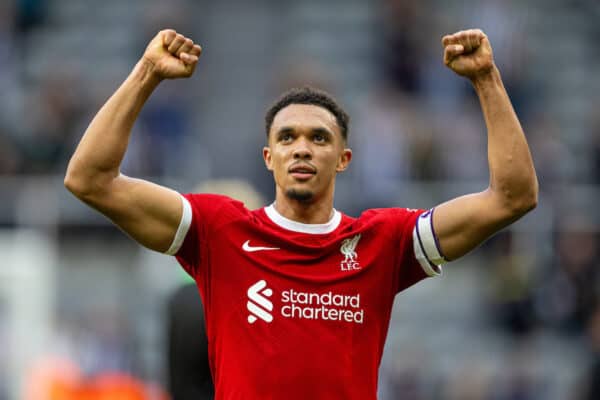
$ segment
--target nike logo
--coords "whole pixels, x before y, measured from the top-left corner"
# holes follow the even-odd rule
[[[242,244],[242,249],[247,252],[251,252],[267,250],[278,250],[281,248],[270,247],[254,246],[250,246],[250,240],[248,240]]]

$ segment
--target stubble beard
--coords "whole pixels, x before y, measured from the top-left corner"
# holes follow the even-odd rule
[[[288,189],[286,192],[286,196],[290,199],[303,203],[307,203],[311,202],[314,196],[314,194],[312,191],[306,190]]]

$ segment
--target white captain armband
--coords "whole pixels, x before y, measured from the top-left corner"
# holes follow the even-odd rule
[[[434,207],[422,214],[418,217],[413,230],[413,244],[415,256],[425,272],[430,276],[440,275],[442,271],[441,265],[447,262],[441,252],[433,227],[433,219]]]
[[[191,225],[192,219],[192,211],[191,206],[189,202],[185,197],[181,195],[182,207],[182,214],[179,226],[176,232],[175,236],[171,245],[169,249],[164,254],[170,255],[174,255],[178,252],[181,247],[189,229]]]

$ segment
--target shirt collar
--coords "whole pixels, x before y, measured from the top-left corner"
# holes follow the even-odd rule
[[[306,224],[291,220],[280,214],[275,208],[275,203],[273,203],[265,208],[265,212],[270,219],[277,225],[285,229],[296,232],[312,234],[325,234],[333,232],[339,225],[341,221],[341,213],[334,209],[333,210],[333,215],[328,222],[321,224]]]

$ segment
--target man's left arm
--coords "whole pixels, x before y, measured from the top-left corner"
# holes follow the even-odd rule
[[[433,216],[433,227],[441,251],[447,260],[453,260],[467,253],[502,228],[514,222],[536,206],[538,190],[537,178],[526,139],[493,60],[492,49],[485,34],[479,30],[468,30],[445,36],[442,41],[444,48],[444,61],[447,66],[458,74],[471,80],[479,98],[488,132],[488,156],[490,180],[488,188],[481,192],[455,198],[436,207]]]

